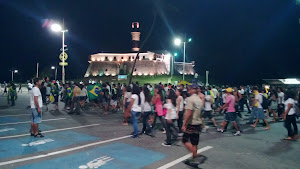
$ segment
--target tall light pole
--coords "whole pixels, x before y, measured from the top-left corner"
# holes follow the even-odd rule
[[[183,41],[179,38],[177,38],[174,40],[174,44],[177,46],[178,46],[182,45],[180,44],[183,43],[184,52],[183,67],[183,71],[182,72],[183,76],[183,80],[185,80],[185,66],[186,52],[186,43],[188,43],[192,41],[191,37],[190,39],[189,37],[188,41],[186,41],[186,37],[185,35],[185,40],[182,42]]]
[[[51,27],[52,31],[57,32],[62,32],[62,55],[63,55],[62,59],[63,57],[62,62],[62,82],[64,85],[65,81],[65,48],[64,50],[65,44],[64,45],[65,37],[65,32],[69,31],[67,30],[63,30],[63,28],[58,24],[52,24]]]
[[[12,75],[12,83],[14,79],[14,73],[18,73],[18,70],[13,70],[11,71]]]
[[[57,79],[57,66],[52,66],[51,69],[54,70],[55,68],[55,82]]]

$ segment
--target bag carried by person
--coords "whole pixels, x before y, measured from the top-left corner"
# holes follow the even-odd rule
[[[300,107],[298,106],[300,106],[298,102],[294,102],[296,103],[293,105],[294,110],[295,110],[297,118],[298,117],[300,117]]]
[[[55,102],[53,101],[55,100],[53,95],[49,95],[51,96],[49,98],[51,102]]]
[[[269,105],[268,99],[262,94],[261,95],[263,99],[262,103],[261,104],[263,108],[264,109],[268,109]]]

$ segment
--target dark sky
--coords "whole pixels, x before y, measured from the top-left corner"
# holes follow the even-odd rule
[[[43,19],[52,19],[61,23],[64,19],[65,26],[69,31],[66,35],[66,42],[68,46],[69,64],[67,68],[67,78],[82,77],[88,65],[89,55],[100,52],[125,52],[130,51],[131,43],[130,27],[133,20],[141,23],[142,40],[144,40],[150,29],[154,15],[155,10],[158,14],[153,33],[143,50],[168,50],[172,52],[180,52],[177,61],[182,61],[182,49],[173,46],[173,37],[182,36],[186,33],[188,37],[193,37],[193,42],[187,45],[187,61],[196,61],[196,70],[203,78],[206,69],[210,71],[210,76],[216,82],[227,84],[253,84],[264,78],[300,77],[299,65],[300,61],[300,27],[298,19],[300,18],[300,10],[295,0],[164,0],[105,0],[46,0],[0,0],[0,46],[1,66],[0,80],[10,80],[11,76],[10,70],[15,67],[20,73],[16,75],[16,78],[27,80],[35,74],[36,63],[40,61],[40,70],[49,70],[51,66],[59,62],[58,56],[61,45],[61,34],[54,33],[47,29],[42,27]]]

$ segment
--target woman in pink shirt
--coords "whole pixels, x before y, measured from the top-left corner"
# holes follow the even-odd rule
[[[235,97],[233,95],[233,90],[232,88],[228,88],[225,90],[227,95],[226,97],[226,101],[224,105],[217,110],[218,111],[220,111],[222,109],[227,109],[227,112],[225,116],[225,120],[223,122],[222,129],[217,128],[219,129],[216,130],[222,133],[224,132],[224,129],[227,124],[228,123],[232,121],[236,130],[236,133],[232,134],[235,136],[239,136],[240,134],[240,130],[239,132],[238,126],[236,122],[236,118],[235,105]]]

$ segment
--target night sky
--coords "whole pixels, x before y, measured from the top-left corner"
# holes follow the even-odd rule
[[[44,72],[51,71],[50,67],[60,61],[58,57],[61,46],[61,34],[52,32],[47,28],[42,27],[44,19],[52,19],[60,23],[64,22],[65,26],[69,31],[66,35],[66,45],[68,45],[69,65],[66,70],[68,78],[83,77],[88,65],[89,55],[101,52],[127,52],[131,50],[131,37],[130,33],[132,21],[138,21],[141,25],[141,40],[144,40],[152,24],[155,12],[157,12],[157,18],[153,32],[143,50],[166,50],[180,53],[175,61],[182,61],[182,49],[174,46],[173,41],[174,37],[181,36],[185,33],[194,40],[187,47],[187,61],[196,61],[196,70],[200,76],[204,77],[206,69],[210,71],[210,76],[216,83],[229,84],[250,84],[259,83],[261,78],[277,78],[300,77],[299,65],[300,61],[300,7],[295,0],[164,0],[84,0],[0,0],[0,45],[1,67],[0,81],[9,81],[11,77],[10,69],[14,68],[19,70],[15,80],[28,80],[36,74],[36,63],[40,62],[40,71]],[[59,68],[58,72],[60,80],[61,71]]]

